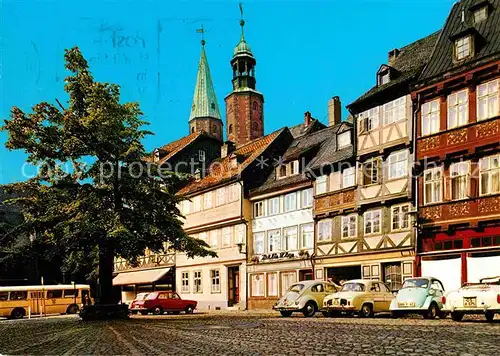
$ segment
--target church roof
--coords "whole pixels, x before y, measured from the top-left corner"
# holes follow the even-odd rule
[[[204,118],[209,117],[219,119],[221,119],[216,96],[207,59],[204,45],[202,48],[198,69],[197,79],[194,94],[189,121],[198,118]]]

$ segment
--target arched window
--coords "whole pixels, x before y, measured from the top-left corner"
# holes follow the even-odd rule
[[[253,130],[255,131],[259,130],[259,123],[255,121],[253,123]]]
[[[231,134],[233,133],[233,126],[234,125],[230,124],[228,129],[228,133]]]
[[[214,125],[212,127],[212,132],[215,133],[217,132],[217,127],[218,126]]]
[[[253,104],[253,109],[254,111],[258,109],[258,105],[256,101],[254,101]]]
[[[194,133],[195,132],[195,128],[194,125],[191,129],[191,133]]]

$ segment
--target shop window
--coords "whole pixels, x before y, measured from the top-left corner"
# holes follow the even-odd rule
[[[289,289],[289,287],[297,281],[297,274],[294,270],[293,272],[283,272],[279,275],[281,275],[281,288],[282,294]]]
[[[401,262],[396,262],[398,263],[393,263],[384,265],[384,280],[388,285],[391,291],[393,291],[401,289],[402,285]]]
[[[268,290],[267,295],[270,296],[278,296],[277,283],[277,273],[269,273],[267,274],[268,282]]]
[[[256,296],[262,297],[265,296],[265,283],[264,274],[254,274],[252,275],[251,276],[251,295],[255,297]]]

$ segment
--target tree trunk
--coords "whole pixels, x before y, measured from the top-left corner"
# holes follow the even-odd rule
[[[116,303],[114,296],[113,286],[112,283],[113,275],[114,253],[113,248],[110,243],[106,241],[99,244],[99,304],[111,304]]]

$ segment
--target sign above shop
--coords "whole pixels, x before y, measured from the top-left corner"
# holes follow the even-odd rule
[[[279,253],[275,253],[267,254],[263,254],[261,258],[261,261],[272,260],[279,259],[294,258],[297,256],[293,253],[289,252],[283,252]]]

